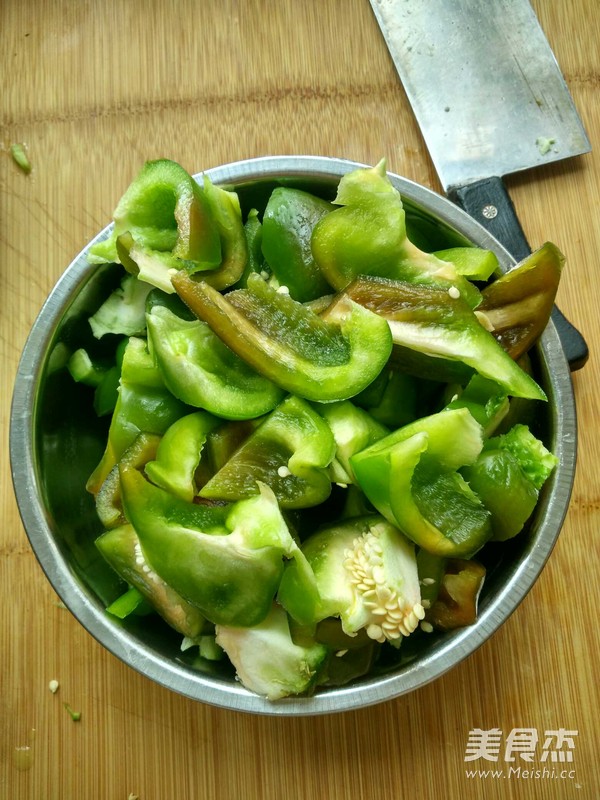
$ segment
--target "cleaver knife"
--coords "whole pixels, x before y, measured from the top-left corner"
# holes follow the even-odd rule
[[[528,0],[369,0],[447,196],[483,225],[518,262],[532,252],[503,182],[503,176],[591,151],[591,146],[552,51]],[[581,368],[589,358],[586,342],[555,306],[551,315],[572,371]]]

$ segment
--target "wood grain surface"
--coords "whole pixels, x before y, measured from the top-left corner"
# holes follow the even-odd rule
[[[359,711],[315,718],[277,718],[242,715],[190,701],[150,682],[105,651],[60,604],[29,546],[14,499],[7,451],[12,382],[27,333],[49,291],[74,256],[109,220],[116,202],[145,159],[168,156],[194,171],[243,158],[269,154],[334,155],[372,164],[386,155],[389,169],[439,191],[437,178],[367,0],[3,0],[0,4],[0,410],[2,416],[0,560],[0,799],[191,800],[399,798],[599,798],[600,790],[598,714],[599,650],[597,591],[600,548],[599,346],[600,206],[600,18],[597,0],[535,0],[534,4],[595,148],[591,154],[513,177],[507,183],[531,245],[552,239],[568,256],[558,303],[586,336],[592,354],[586,367],[573,376],[579,419],[578,469],[570,509],[556,548],[535,587],[500,632],[452,672],[409,696]],[[467,776],[464,758],[470,730],[499,728],[505,736],[517,729],[577,731],[570,763],[550,765],[566,776]],[[27,176],[11,161],[9,145],[24,142],[34,169]],[[474,767],[509,769],[501,754],[497,762],[476,761]],[[62,706],[66,701],[83,714],[75,724]],[[55,695],[47,687],[52,678],[61,684]]]

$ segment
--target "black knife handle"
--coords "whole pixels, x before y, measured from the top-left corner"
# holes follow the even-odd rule
[[[487,229],[511,254],[519,262],[532,252],[519,221],[512,201],[500,177],[491,177],[452,190],[449,194],[450,198]],[[552,319],[557,329],[565,355],[573,372],[584,366],[589,356],[588,347],[582,335],[564,316],[555,305],[552,312]]]

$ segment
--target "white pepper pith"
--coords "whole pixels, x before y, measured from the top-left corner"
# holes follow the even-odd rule
[[[409,636],[417,627],[420,621],[424,618],[425,612],[421,602],[412,603],[392,586],[387,579],[384,563],[384,552],[378,536],[370,530],[354,539],[352,547],[345,551],[344,566],[349,573],[351,582],[370,617],[366,630],[369,637],[381,643],[396,640],[403,636]]]

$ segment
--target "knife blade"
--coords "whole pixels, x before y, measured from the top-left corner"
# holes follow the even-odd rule
[[[589,152],[592,148],[563,76],[529,0],[397,0],[370,0],[374,13],[422,133],[440,181],[448,196],[479,222],[519,261],[532,252],[502,178],[507,175]],[[582,336],[555,307],[552,315],[572,371],[586,363],[589,350]]]

